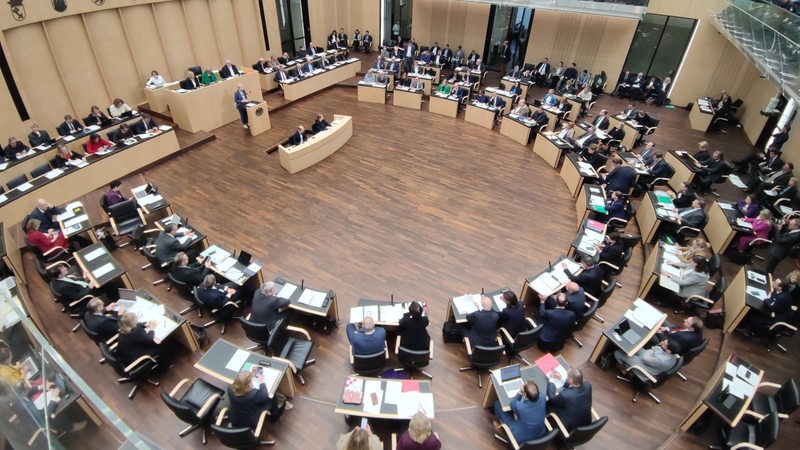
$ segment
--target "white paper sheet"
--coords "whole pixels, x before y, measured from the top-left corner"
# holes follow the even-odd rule
[[[98,268],[93,271],[92,272],[92,273],[95,278],[99,278],[108,273],[109,273],[114,270],[114,264],[110,262],[109,262]]]
[[[83,259],[88,262],[92,261],[97,258],[107,253],[107,251],[104,247],[100,247],[83,256]]]
[[[226,369],[238,372],[242,367],[245,363],[250,353],[244,350],[238,349],[237,350],[228,362],[225,367]]]
[[[298,287],[299,286],[289,283],[285,283],[277,295],[278,297],[287,299],[291,298],[291,297]]]

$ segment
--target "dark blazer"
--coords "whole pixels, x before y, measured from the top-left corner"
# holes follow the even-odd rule
[[[583,149],[586,149],[593,144],[599,143],[598,142],[598,138],[596,134],[592,132],[592,134],[588,136],[582,141],[582,146],[579,148]],[[582,136],[578,139],[584,138],[584,136]],[[577,147],[577,142],[575,142],[575,143]]]
[[[659,333],[656,336],[659,341],[669,339],[679,343],[682,354],[695,347],[701,343],[703,338],[702,330],[695,331],[681,327],[670,327],[667,332]]]
[[[17,141],[17,144],[15,148],[13,148],[9,145],[4,148],[4,154],[6,159],[16,159],[17,153],[27,152],[30,148],[26,145],[20,141]]]
[[[609,140],[621,140],[625,137],[625,132],[626,131],[614,128],[608,132]]]
[[[704,210],[700,208],[695,211],[691,211],[692,208],[685,208],[683,212],[679,211],[681,221],[681,225],[697,228],[701,227],[707,220],[707,216]]]
[[[230,385],[227,390],[227,396],[230,403],[229,416],[229,420],[234,427],[248,427],[252,429],[257,427],[259,418],[262,411],[274,409],[273,400],[269,398],[269,393],[265,384],[261,383],[258,389],[253,389],[240,397],[234,393]]]
[[[206,275],[210,273],[211,269],[197,264],[192,264],[180,267],[178,266],[172,266],[171,273],[176,280],[181,281],[191,286],[199,286],[203,281]]]
[[[590,268],[587,268],[578,275],[574,275],[567,269],[563,270],[569,279],[579,285],[588,293],[597,298],[601,294],[602,290],[603,271],[599,266],[595,265]]]
[[[307,140],[304,135],[301,134],[299,130],[298,130],[291,136],[289,140],[292,145],[297,145]]]
[[[235,65],[231,64],[229,69],[228,65],[223,65],[219,70],[219,74],[222,79],[226,79],[235,76],[239,75],[239,73],[238,69]]]
[[[262,74],[266,73],[269,68],[267,65],[266,61],[262,62],[263,61],[259,61],[252,65],[252,68]]]
[[[412,350],[417,350],[421,351],[429,349],[430,337],[426,329],[429,323],[428,316],[422,316],[418,318],[412,318],[409,313],[405,313],[399,322],[400,342],[400,346]]]
[[[599,116],[592,121],[592,125],[597,129],[602,130],[607,130],[609,126],[609,120],[607,117],[603,116]]]
[[[57,128],[58,134],[62,136],[67,136],[71,134],[76,134],[82,132],[84,126],[77,119],[74,119],[73,122],[74,131],[70,132],[66,121],[61,123]]]
[[[158,126],[155,121],[151,118],[148,123],[143,119],[138,121],[131,127],[136,134],[141,134],[146,133],[148,129],[154,128]]]
[[[274,296],[266,296],[258,289],[253,297],[251,309],[250,321],[259,324],[266,324],[271,331],[280,319],[287,317],[289,313],[287,309],[291,300]]]
[[[276,83],[284,81],[281,77],[281,72],[277,71],[274,76],[273,79]],[[292,76],[288,71],[284,70],[284,72],[283,72],[286,77],[286,81],[293,77]]]
[[[771,257],[777,259],[782,259],[788,256],[792,247],[800,243],[800,230],[795,230],[790,232],[788,231],[779,232],[770,248],[769,252]]]
[[[180,82],[181,89],[192,90],[196,89],[201,86],[201,82],[198,76],[191,76],[193,77],[188,77]]]
[[[618,199],[613,201],[610,198],[605,201],[605,207],[607,211],[605,220],[612,218],[625,219],[625,203],[623,199]]]
[[[543,321],[544,327],[540,335],[539,340],[557,347],[561,347],[572,332],[576,321],[576,316],[574,312],[566,309],[546,309],[544,304],[540,304],[539,318]]]
[[[88,311],[85,314],[84,319],[87,326],[90,330],[98,334],[99,338],[104,341],[106,341],[118,333],[119,329],[118,317],[101,314],[94,314]]]
[[[189,246],[180,243],[177,238],[164,231],[161,231],[156,239],[155,244],[156,246],[155,255],[158,260],[163,262],[172,261],[173,257],[179,252],[183,251]]]
[[[585,309],[586,298],[584,289],[581,287],[579,290],[573,293],[566,293],[567,301],[566,309],[567,309],[575,313],[576,319],[583,316]]]
[[[615,265],[619,267],[622,262],[624,247],[622,243],[618,242],[613,245],[608,245],[602,249],[599,255],[599,261],[604,261]]]
[[[685,192],[681,191],[677,192],[676,198],[673,201],[674,206],[677,208],[683,208],[690,207],[693,202],[697,197],[691,189],[687,189]]]
[[[325,130],[330,125],[327,121],[323,120],[315,120],[314,124],[312,126],[312,130],[314,133],[318,133]]]
[[[471,326],[469,332],[469,336],[472,347],[479,346],[492,347],[498,345],[496,340],[497,326],[499,318],[499,314],[495,311],[491,310],[487,311],[481,309],[467,315],[466,319]]]
[[[58,295],[70,301],[74,301],[92,293],[92,289],[88,287],[85,287],[75,283],[61,279],[53,279],[52,284],[53,288]]]
[[[87,126],[92,125],[105,126],[111,124],[111,121],[101,110],[97,116],[91,114],[85,118],[85,122]]]
[[[668,164],[663,158],[655,162],[648,170],[648,173],[654,178],[665,178],[669,175],[670,169]]]
[[[198,297],[204,304],[213,309],[217,309],[221,307],[231,300],[231,298],[227,296],[227,291],[220,290],[216,285],[210,288],[206,288],[201,282],[198,288]]]
[[[525,330],[527,324],[524,307],[521,301],[514,307],[508,306],[499,313],[499,317],[498,326],[503,327],[507,330],[512,337],[516,336],[521,332]]]
[[[146,331],[143,325],[139,324],[133,328],[130,333],[120,333],[118,338],[117,355],[124,365],[129,365],[141,356],[146,355],[156,356],[158,353],[158,345],[153,341],[154,331]]]
[[[54,221],[52,217],[59,214],[58,208],[54,207],[49,208],[43,212],[38,208],[34,208],[30,215],[30,219],[38,219],[40,222],[39,231],[46,232],[51,229],[59,229],[60,227],[58,223]]]
[[[620,191],[626,194],[634,184],[636,180],[637,175],[634,169],[628,166],[619,166],[611,171],[606,177],[605,180],[606,185],[604,189],[608,192],[615,191]]]
[[[36,147],[40,145],[49,143],[52,140],[48,132],[40,129],[38,135],[33,132],[29,133],[28,137],[31,147]]]
[[[573,387],[565,385],[559,392],[553,383],[548,383],[547,390],[547,401],[548,409],[558,415],[567,430],[571,431],[580,426],[588,425],[592,420],[591,412],[592,400],[592,388],[591,384],[584,381],[580,387]]]

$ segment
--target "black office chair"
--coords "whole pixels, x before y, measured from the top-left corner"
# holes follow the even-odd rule
[[[425,350],[415,350],[409,349],[400,345],[401,337],[399,334],[396,338],[395,347],[395,353],[403,368],[409,372],[412,379],[413,379],[413,372],[419,372],[428,378],[432,380],[432,375],[426,371],[421,369],[428,366],[433,356],[433,340],[429,340],[429,348]]]
[[[664,162],[667,166],[667,172],[665,177],[655,178],[650,183],[646,185],[646,189],[649,191],[653,190],[656,186],[663,186],[667,185],[670,180],[675,173],[675,168],[668,163]]]
[[[194,75],[199,76],[202,74],[202,70],[201,66],[197,65],[199,66],[194,66],[188,67],[188,69],[187,70],[192,72]]]
[[[502,327],[498,330],[501,338],[506,347],[510,365],[514,358],[517,358],[527,365],[531,365],[531,363],[521,356],[521,352],[530,348],[535,345],[544,327],[535,323],[532,318],[526,318],[527,328],[519,333],[513,338],[506,328]]]
[[[692,238],[697,237],[703,229],[704,229],[708,222],[708,218],[707,215],[705,219],[697,228],[688,226],[683,226],[679,227],[676,233],[679,242],[685,242]]]
[[[270,332],[267,324],[260,324],[252,322],[245,318],[240,317],[239,320],[247,338],[256,343],[256,345],[248,347],[247,350],[251,351],[266,348],[270,337]]]
[[[587,298],[585,303],[583,315],[578,317],[570,337],[572,341],[576,343],[579,347],[583,348],[583,343],[575,336],[575,332],[581,330],[586,324],[595,314],[599,306],[599,301],[595,301],[589,298],[587,294]]]
[[[502,343],[501,338],[497,338],[498,345],[492,347],[476,346],[472,350],[469,338],[465,338],[465,343],[469,359],[470,366],[458,368],[462,372],[475,369],[477,373],[478,384],[479,388],[483,387],[481,371],[487,371],[500,363],[504,353],[505,347]]]
[[[309,357],[313,347],[313,342],[309,334],[305,329],[297,327],[289,326],[287,318],[282,318],[277,322],[268,339],[267,347],[273,357],[281,358],[289,362],[291,370],[303,386],[305,383],[302,373],[304,368],[315,363],[315,359]],[[302,334],[306,339],[298,339],[289,335],[289,331]]]
[[[729,449],[740,448],[763,449],[767,448],[777,441],[779,432],[779,417],[777,412],[770,412],[763,420],[753,423],[742,420],[734,427],[727,430],[723,429],[724,446]]]
[[[628,366],[624,368],[624,373],[630,375],[627,377],[618,375],[616,378],[634,385],[634,394],[632,399],[633,403],[637,401],[640,391],[644,390],[657,404],[661,403],[660,399],[652,393],[651,389],[659,387],[668,379],[679,371],[683,364],[683,357],[678,355],[672,367],[656,376],[652,375],[643,368],[637,365]],[[621,366],[625,366],[621,361],[617,360]]]
[[[94,297],[91,295],[87,295],[77,299],[69,299],[59,294],[54,287],[54,280],[51,280],[49,284],[50,290],[56,301],[62,305],[62,312],[66,312],[71,318],[81,319],[85,313],[87,304]],[[75,332],[80,328],[80,321],[77,324],[73,326],[72,331]]]
[[[546,420],[555,424],[555,429],[559,431],[561,443],[568,449],[573,449],[589,442],[604,426],[608,421],[608,416],[600,417],[592,407],[591,411],[593,420],[590,424],[578,427],[573,430],[567,430],[558,416],[554,413],[549,413]]]
[[[162,399],[178,418],[189,425],[178,434],[181,438],[198,428],[202,429],[202,443],[206,445],[206,428],[210,423],[217,405],[226,392],[199,378],[195,379],[181,397],[176,397],[179,390],[191,380],[183,378],[169,394],[161,392]]]
[[[171,269],[171,261],[163,262],[158,259],[154,254],[155,244],[151,243],[154,241],[150,241],[139,248],[143,256],[147,259],[148,263],[141,267],[142,271],[152,266],[155,272],[163,275],[169,273]],[[151,284],[157,285],[167,281],[168,277],[163,277],[155,281]],[[189,310],[194,309],[194,305],[191,306],[180,313],[183,314]]]
[[[602,282],[604,286],[600,296],[596,298],[587,293],[587,298],[598,301],[598,310],[602,308],[608,300],[613,293],[617,286],[617,282],[615,277],[610,277]],[[592,318],[600,322],[601,323],[605,323],[605,319],[596,312]]]
[[[30,173],[32,179],[41,176],[45,174],[51,170],[49,163],[45,163],[45,164],[40,165],[32,169]]]
[[[23,173],[13,178],[6,183],[7,188],[10,190],[14,189],[20,185],[27,182],[28,178],[26,174],[24,173]]]
[[[196,309],[198,312],[198,317],[202,317],[202,305],[196,298],[194,294],[193,287],[182,281],[175,279],[173,275],[168,271],[167,276],[169,283],[168,292],[174,287],[181,298],[191,301],[192,305],[182,310],[180,313],[182,315],[191,310]]]
[[[137,226],[146,226],[146,221],[141,211],[137,206],[135,199],[129,199],[119,203],[109,206],[108,211],[112,228],[116,236],[127,236],[133,242],[132,235]],[[118,244],[121,248],[129,243]]]
[[[624,212],[625,210],[624,218],[620,218],[612,217],[608,219],[606,223],[609,228],[606,233],[610,232],[624,230],[627,226],[628,222],[634,217],[636,212],[634,203],[630,201],[630,196],[626,194],[622,194],[625,198],[625,203]]]
[[[145,381],[155,386],[159,385],[158,381],[154,381],[147,378],[157,365],[156,359],[151,356],[147,355],[142,356],[132,363],[126,366],[118,359],[115,353],[104,341],[99,344],[101,356],[105,359],[107,363],[113,367],[120,377],[117,381],[119,383],[134,383],[133,387],[129,393],[127,398],[132,399],[135,395],[142,381]]]
[[[709,342],[709,338],[704,338],[701,343],[694,347],[688,350],[683,353],[684,360],[683,364],[684,368],[687,365],[698,355],[706,348]],[[688,379],[678,370],[677,374],[684,382]]]
[[[773,344],[783,351],[785,353],[788,351],[786,347],[776,341],[783,336],[791,336],[797,331],[797,327],[787,322],[775,322],[768,328],[767,332],[766,351],[770,352]]]
[[[234,314],[238,311],[239,306],[236,302],[228,301],[222,306],[218,308],[213,308],[202,302],[198,295],[198,287],[192,287],[192,295],[195,301],[199,305],[199,309],[206,308],[211,314],[214,319],[201,326],[207,328],[216,324],[221,325],[220,333],[225,334],[227,321],[232,318]],[[173,278],[170,273],[170,282],[173,283]]]
[[[755,413],[764,416],[775,410],[778,414],[780,419],[787,419],[800,405],[800,392],[797,381],[793,378],[789,378],[783,385],[767,382],[763,382],[759,384],[750,404],[749,409]],[[771,395],[759,391],[766,387],[778,389],[775,393]]]
[[[712,287],[707,297],[696,295],[691,296],[685,299],[683,304],[684,310],[677,309],[673,311],[675,314],[694,313],[695,309],[699,308],[707,311],[712,308],[715,303],[722,297],[727,287],[727,280],[722,274],[716,283]]]
[[[55,265],[71,258],[70,249],[58,246],[55,246],[46,252],[42,252],[38,247],[30,242],[27,237],[27,226],[31,216],[27,215],[22,220],[21,225],[26,249],[35,255],[42,268],[46,271]]]
[[[212,433],[217,436],[222,444],[227,447],[237,449],[250,449],[264,445],[274,445],[276,440],[260,440],[260,435],[270,411],[265,410],[261,412],[257,426],[254,431],[248,427],[233,427],[230,423],[224,424],[228,409],[226,406],[219,412],[216,422],[211,424]]]
[[[80,318],[80,327],[89,338],[99,347],[100,342],[104,342],[97,333],[90,329],[86,323],[84,318]],[[102,358],[98,361],[100,365],[106,363],[105,358]],[[116,339],[116,335],[115,337],[109,340],[112,341]]]
[[[514,437],[509,427],[505,424],[501,424],[500,427],[503,432],[502,435],[498,433],[493,434],[495,438],[509,445],[512,450],[543,450],[551,447],[552,442],[557,438],[559,433],[558,429],[552,429],[548,428],[546,433],[542,436],[534,440],[518,443]]]
[[[352,346],[350,346],[350,362],[355,372],[360,375],[365,376],[373,376],[379,374],[385,366],[388,356],[388,348],[385,346],[384,350],[382,351],[367,355],[359,355],[353,354]]]
[[[709,267],[709,276],[712,277],[717,273],[718,273],[721,267],[721,259],[720,254],[714,253],[708,261]]]

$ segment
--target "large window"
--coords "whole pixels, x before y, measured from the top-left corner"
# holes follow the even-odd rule
[[[483,60],[490,68],[499,68],[501,52],[505,41],[509,41],[509,47],[511,51],[511,58],[508,63],[509,69],[523,61],[527,47],[527,40],[533,15],[533,9],[528,8],[493,5],[491,10]]]
[[[275,0],[278,14],[278,21],[282,52],[286,52],[291,56],[304,49],[310,37],[309,27],[307,0]]]
[[[647,76],[655,76],[663,78],[669,75],[673,78],[682,60],[697,20],[684,18],[652,14],[646,14],[638,26],[623,69],[634,73],[642,72]]]

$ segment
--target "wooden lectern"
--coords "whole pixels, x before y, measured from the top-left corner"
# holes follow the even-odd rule
[[[266,101],[262,101],[246,107],[249,125],[249,128],[251,135],[255,136],[268,130],[271,128],[267,105]]]

